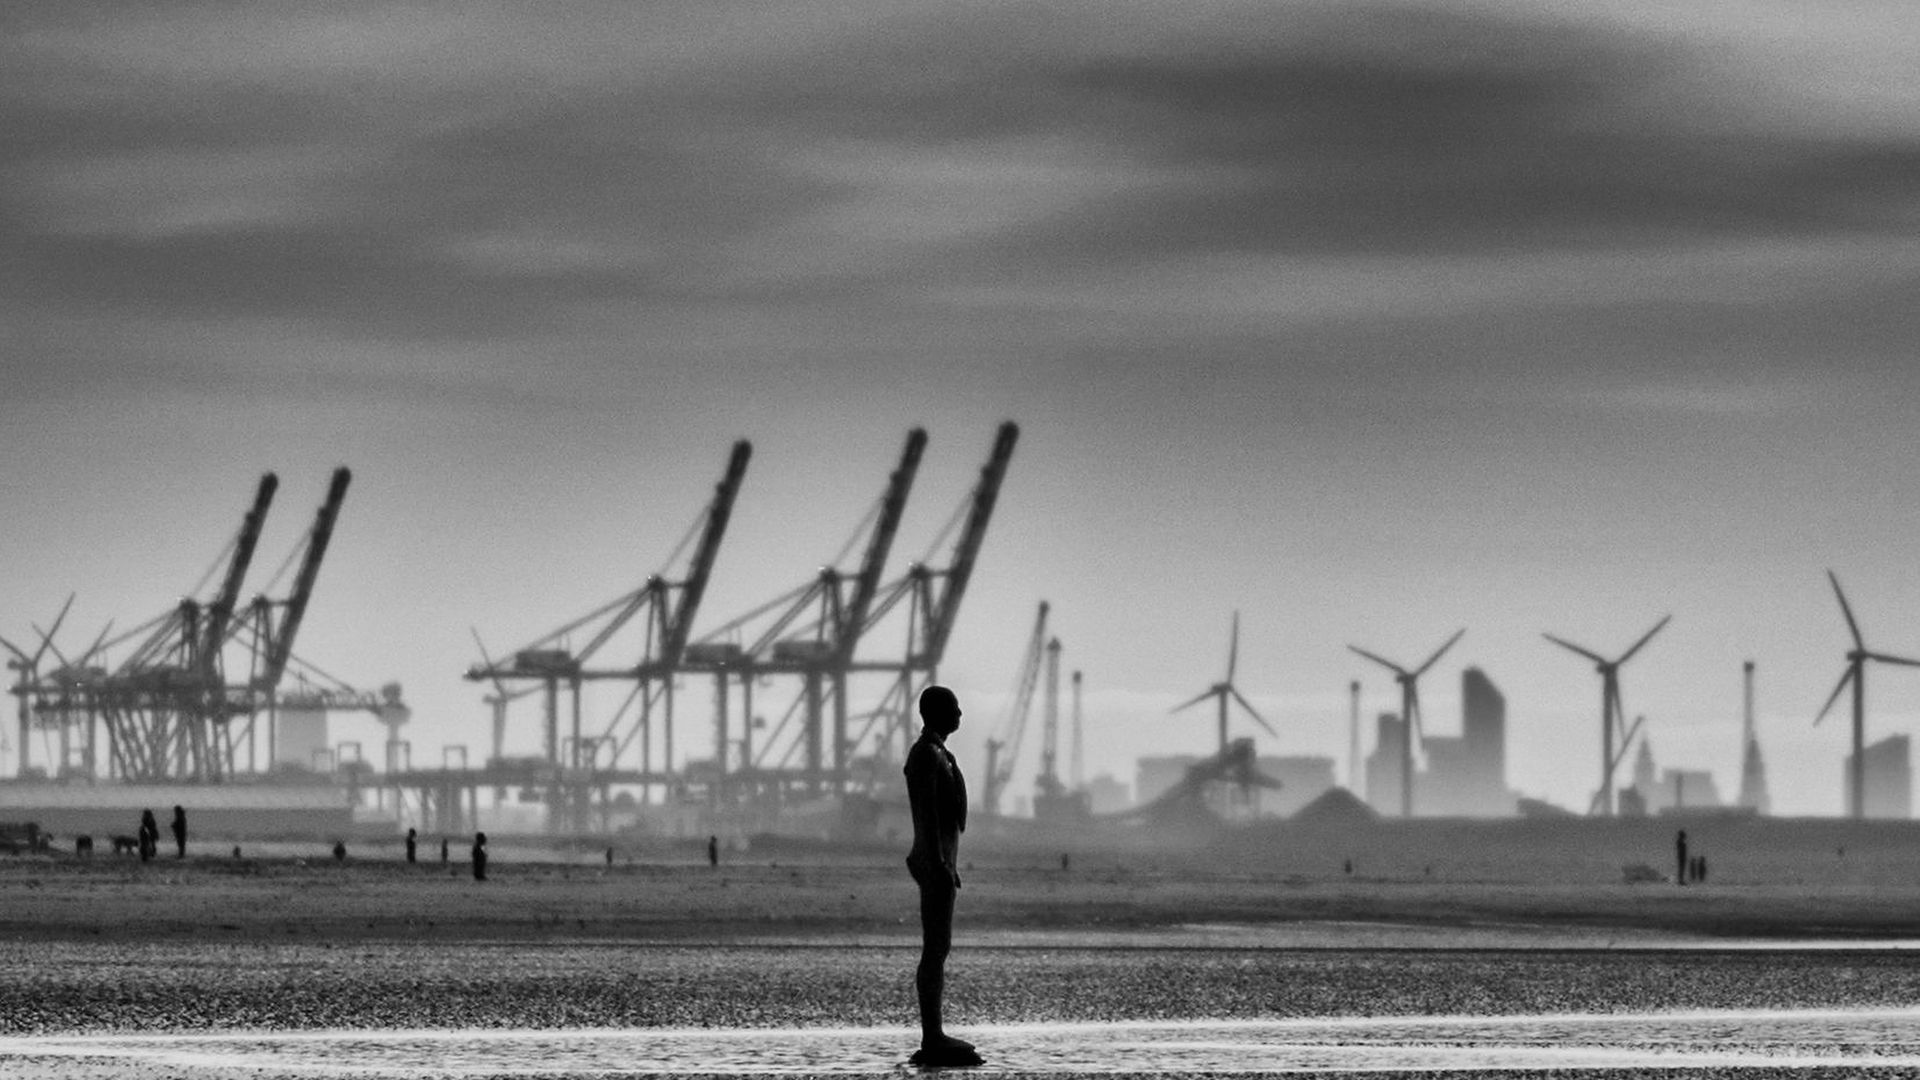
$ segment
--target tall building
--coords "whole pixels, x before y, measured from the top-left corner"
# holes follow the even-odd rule
[[[1911,786],[1910,741],[1907,735],[1893,735],[1864,747],[1864,814],[1870,818],[1908,819],[1911,815]],[[1843,764],[1844,775],[1843,788],[1846,798],[1845,806],[1852,806],[1852,771],[1853,755],[1849,754]]]
[[[1397,817],[1401,814],[1403,723],[1396,713],[1382,712],[1376,717],[1376,737],[1373,751],[1366,757],[1365,772],[1366,802],[1383,816]],[[1420,790],[1416,787],[1416,799]]]
[[[1515,801],[1505,784],[1505,751],[1506,705],[1504,696],[1480,668],[1471,666],[1462,672],[1462,734],[1457,738],[1427,738],[1424,743],[1428,758],[1428,771],[1416,777],[1415,802],[1420,813],[1444,816],[1506,816],[1514,811]]]

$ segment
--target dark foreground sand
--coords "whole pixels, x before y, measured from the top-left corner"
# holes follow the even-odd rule
[[[34,1037],[115,1032],[910,1027],[916,943],[912,888],[891,860],[856,857],[710,868],[682,861],[603,865],[522,855],[497,862],[490,882],[473,882],[463,866],[407,866],[393,859],[242,859],[197,855],[181,862],[0,856],[0,1032]],[[1643,885],[1352,879],[1082,859],[1069,871],[1031,859],[984,862],[966,874],[950,990],[955,1025],[1220,1019],[1637,1013],[1695,1010],[1920,1008],[1917,954],[1877,947],[1893,939],[1920,939],[1920,887],[1850,884]],[[57,1076],[156,1075],[109,1064]],[[1839,948],[1800,949],[1811,938]]]

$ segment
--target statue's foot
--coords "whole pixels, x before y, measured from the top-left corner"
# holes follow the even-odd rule
[[[909,1064],[925,1067],[965,1067],[982,1065],[983,1060],[971,1044],[959,1039],[944,1035],[933,1040],[923,1041],[922,1048],[909,1058]]]

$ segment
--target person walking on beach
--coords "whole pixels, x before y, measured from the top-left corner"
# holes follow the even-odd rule
[[[1683,886],[1687,884],[1689,867],[1687,837],[1685,830],[1679,830],[1676,839],[1676,848],[1677,870],[1676,883]]]
[[[477,881],[487,881],[487,869],[488,855],[486,849],[486,836],[484,832],[476,832],[471,849],[471,861],[473,877]]]
[[[717,868],[719,859],[719,852],[717,836],[710,835],[707,845],[707,855],[710,868]]]
[[[158,830],[157,821],[151,809],[144,809],[142,815],[139,833],[139,854],[143,862],[150,861],[157,853],[157,844]]]
[[[406,862],[410,865],[417,864],[417,829],[409,827],[405,842],[405,854]]]
[[[173,809],[173,816],[170,828],[176,844],[178,859],[184,859],[186,847],[187,829],[186,814],[182,806],[176,805]]]
[[[914,833],[912,848],[905,861],[920,893],[923,948],[915,978],[922,1030],[922,1046],[909,1061],[922,1066],[963,1066],[983,1063],[972,1045],[944,1033],[942,1017],[945,960],[950,950],[954,906],[961,880],[957,870],[959,834],[964,831],[967,805],[964,778],[945,741],[959,726],[962,713],[956,694],[944,686],[930,685],[919,696],[918,707],[924,726],[919,738],[910,750],[904,767]]]

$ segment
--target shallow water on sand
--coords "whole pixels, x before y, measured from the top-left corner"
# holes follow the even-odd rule
[[[899,1068],[913,1046],[910,944],[640,945],[629,943],[143,943],[0,942],[0,1076],[104,1078],[610,1076],[662,1073],[879,1073]],[[1231,1072],[1561,1073],[1631,1075],[1653,1069],[1750,1075],[1830,1069],[1920,1072],[1920,969],[1902,949],[1351,949],[1194,946],[1146,938],[1127,946],[1098,939],[967,947],[949,963],[949,1023],[980,1045],[992,1072],[1060,1075]]]
[[[979,1045],[989,1064],[978,1072],[1106,1075],[1132,1073],[1493,1072],[1540,1070],[1591,1072],[1859,1069],[1920,1070],[1920,1009],[1890,1010],[1768,1010],[1620,1015],[1371,1018],[989,1025],[960,1031]],[[330,1031],[199,1035],[109,1034],[0,1039],[0,1065],[25,1075],[80,1077],[221,1077],[249,1073],[291,1077],[445,1077],[791,1073],[876,1074],[900,1068],[913,1034],[902,1028],[603,1030]]]

